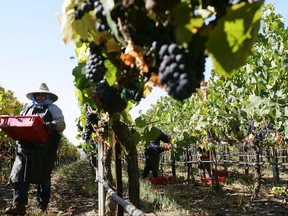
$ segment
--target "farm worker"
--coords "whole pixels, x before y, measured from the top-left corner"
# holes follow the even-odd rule
[[[165,143],[170,143],[171,139],[171,137],[165,134],[159,129],[160,134],[158,136],[156,139],[151,141],[148,146],[145,150],[145,165],[144,170],[142,175],[143,179],[146,179],[151,169],[153,177],[158,177],[158,172],[159,168],[160,158],[161,153],[165,151],[165,150],[169,150],[172,148],[171,145],[172,144],[166,144],[163,146],[160,145],[160,141],[164,142]]]
[[[205,147],[200,145],[201,146],[198,146],[197,150],[198,164],[199,174],[201,178],[207,178],[206,174],[207,175],[209,176],[207,177],[211,177],[210,163],[207,161],[210,161],[209,151],[207,151]]]
[[[54,103],[58,98],[58,96],[51,92],[45,83],[40,83],[36,90],[31,92],[25,96],[33,102],[23,109],[20,115],[24,116],[39,115],[45,123],[45,128],[49,134],[48,140],[44,143],[37,142],[17,141],[16,144],[16,152],[15,159],[8,182],[13,185],[14,189],[13,196],[13,205],[5,210],[5,213],[11,215],[26,215],[26,206],[28,203],[28,193],[30,184],[37,184],[37,189],[36,198],[38,203],[38,207],[44,212],[45,212],[50,199],[51,189],[51,174],[57,154],[57,149],[63,132],[66,127],[62,110],[56,105]]]

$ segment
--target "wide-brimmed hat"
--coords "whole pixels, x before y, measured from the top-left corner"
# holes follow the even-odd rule
[[[31,100],[32,100],[33,95],[36,93],[45,93],[49,94],[50,97],[53,102],[55,102],[58,98],[59,97],[55,94],[49,91],[49,89],[47,85],[45,84],[47,83],[40,83],[35,91],[30,92],[26,94],[26,97]]]

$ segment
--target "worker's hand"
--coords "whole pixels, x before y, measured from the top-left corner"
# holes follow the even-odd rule
[[[56,123],[54,122],[45,122],[44,128],[47,130],[56,130]]]
[[[166,150],[171,150],[172,148],[173,147],[169,144],[170,145],[166,144],[164,146],[165,151]]]

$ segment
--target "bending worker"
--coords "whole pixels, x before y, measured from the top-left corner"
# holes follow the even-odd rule
[[[166,145],[162,146],[160,145],[160,141],[164,142],[165,143],[170,143],[171,139],[171,137],[165,134],[160,130],[159,131],[160,133],[156,139],[151,141],[148,147],[146,148],[145,153],[145,165],[144,170],[142,175],[143,179],[146,179],[149,174],[150,171],[152,171],[153,178],[154,177],[158,177],[158,172],[159,168],[160,158],[161,153],[165,151],[165,150],[169,150],[171,149],[171,145]]]

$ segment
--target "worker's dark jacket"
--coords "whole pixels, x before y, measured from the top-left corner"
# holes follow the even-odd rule
[[[15,159],[9,180],[10,183],[14,183],[23,181],[36,184],[41,184],[51,174],[57,154],[57,150],[61,136],[61,133],[55,130],[51,132],[48,139],[45,143],[34,142],[16,141],[16,154]],[[47,105],[43,107],[32,108],[28,108],[22,115],[33,115],[38,114],[43,120],[45,122],[54,121],[50,110],[54,111],[52,112],[58,111],[58,114],[55,116],[63,116],[57,120],[63,119],[62,126],[60,127],[65,128],[64,118],[60,109],[56,105],[52,104],[53,105]],[[48,106],[52,106],[51,108]]]
[[[161,131],[159,137],[158,135],[157,139],[151,141],[148,147],[145,151],[146,158],[148,157],[152,158],[150,157],[158,158],[160,155],[160,153],[165,151],[165,148],[162,146],[160,146],[160,141],[167,143],[171,140],[170,139],[169,136],[165,134]]]

